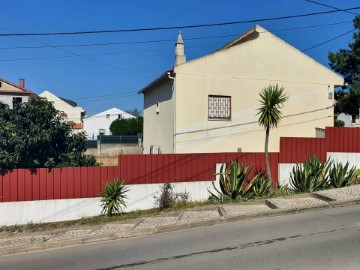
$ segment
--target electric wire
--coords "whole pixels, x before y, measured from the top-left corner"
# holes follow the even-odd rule
[[[172,39],[161,39],[157,40],[136,41],[118,42],[95,43],[85,44],[77,44],[59,45],[61,44],[49,46],[45,45],[41,46],[28,46],[6,47],[0,47],[0,50],[24,49],[37,49],[57,47],[59,48],[74,47],[88,47],[105,46],[122,45],[145,44],[171,42],[173,43],[175,41]],[[270,31],[273,33],[304,29],[309,29],[327,26],[331,26],[343,24],[353,22],[351,21],[343,21],[341,22],[332,23],[307,26],[296,27],[281,29],[277,29]],[[212,39],[232,37],[238,36],[240,34],[235,34],[219,35],[213,36],[193,37],[187,38],[183,38],[184,41],[188,41],[208,39]],[[314,29],[317,30],[322,30],[320,29]]]
[[[70,32],[55,32],[33,33],[14,33],[0,34],[0,37],[15,36],[48,36],[71,35],[77,35],[98,34],[111,33],[134,32],[166,30],[187,29],[192,28],[215,27],[220,26],[233,25],[259,22],[280,20],[298,18],[320,15],[330,14],[335,13],[360,9],[358,5],[357,7],[346,8],[344,9],[339,9],[328,11],[307,13],[303,14],[291,15],[276,17],[246,20],[241,21],[225,22],[220,23],[198,24],[191,25],[173,26],[152,27],[146,28],[121,29],[105,30],[76,31]]]

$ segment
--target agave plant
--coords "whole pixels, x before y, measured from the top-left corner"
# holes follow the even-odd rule
[[[328,172],[332,162],[328,160],[324,163],[321,163],[318,157],[313,156],[308,160],[303,163],[304,164],[299,164],[294,166],[290,175],[290,184],[293,189],[298,192],[312,192],[324,189],[330,186]]]
[[[350,185],[351,185],[355,178],[355,173],[356,169],[354,166],[349,169],[349,164],[347,161],[344,167],[341,163],[337,163],[333,165],[329,172],[329,176],[331,184],[334,188],[338,188],[343,187]]]
[[[247,182],[247,177],[252,167],[242,164],[240,167],[238,160],[232,161],[230,162],[230,166],[227,167],[226,164],[223,164],[220,169],[220,173],[218,173],[219,177],[219,181],[220,191],[215,185],[214,180],[212,183],[215,190],[217,191],[218,195],[216,195],[209,190],[212,198],[222,202],[229,199],[232,200],[236,200],[239,198],[247,198],[251,194],[254,183],[252,180],[248,185]]]
[[[127,186],[125,186],[124,182],[119,180],[120,179],[116,178],[111,182],[108,181],[105,185],[104,190],[101,194],[102,212],[102,214],[105,214],[110,217],[115,213],[118,213],[122,211],[122,207],[126,207],[126,203],[125,201],[127,198],[126,194],[129,190]]]
[[[255,182],[253,184],[253,189],[254,195],[259,197],[264,196],[270,195],[271,191],[272,183],[268,179],[267,180],[263,174],[257,174],[259,175],[255,176],[251,182]]]

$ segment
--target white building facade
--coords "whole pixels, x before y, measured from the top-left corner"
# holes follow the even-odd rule
[[[113,108],[99,113],[95,115],[89,117],[85,117],[83,120],[84,131],[85,131],[88,139],[96,139],[98,135],[102,134],[103,135],[112,135],[110,129],[110,127],[111,123],[117,119],[123,119],[136,118],[136,117],[132,115],[117,108]]]

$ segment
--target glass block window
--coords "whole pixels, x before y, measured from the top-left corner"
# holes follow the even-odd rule
[[[229,96],[221,96],[209,95],[208,100],[208,114],[209,119],[227,119],[225,120],[231,119],[231,97]]]

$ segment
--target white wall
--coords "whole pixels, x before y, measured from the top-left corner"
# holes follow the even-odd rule
[[[0,95],[0,102],[2,102],[9,105],[10,109],[14,108],[13,107],[13,98],[16,97],[22,98],[22,103],[24,103],[28,101],[28,96],[12,94],[13,95]]]
[[[0,226],[6,226],[18,224],[54,222],[79,219],[85,217],[98,216],[101,212],[101,207],[100,198],[85,198],[81,199],[42,200],[37,201],[15,202],[8,202],[0,203],[0,214],[1,212]],[[162,184],[145,184],[143,185],[129,185],[127,208],[123,210],[126,212],[137,210],[143,210],[156,207],[154,197],[154,195],[160,195],[160,188]],[[209,198],[208,188],[212,189],[211,181],[200,181],[198,182],[183,182],[174,184],[174,192],[182,192],[186,191],[190,193],[191,201],[203,201]]]
[[[332,152],[328,152],[327,155],[327,159],[333,160],[335,162],[339,162],[345,165],[347,161],[348,162],[350,167],[354,166],[358,169],[360,169],[360,153],[352,153]],[[279,185],[281,186],[286,185],[286,184],[290,186],[290,175],[292,171],[292,168],[297,164],[295,163],[279,163]]]
[[[111,124],[114,120],[118,119],[120,114],[122,119],[134,118],[134,116],[120,110],[118,110],[114,108],[100,113],[90,117],[84,118],[83,121],[84,126],[83,127],[89,139],[96,139],[99,134],[99,129],[103,129],[105,130],[105,134],[103,135],[111,135],[110,129],[109,129]],[[108,117],[106,116],[109,115]]]

